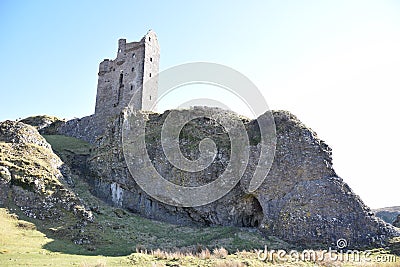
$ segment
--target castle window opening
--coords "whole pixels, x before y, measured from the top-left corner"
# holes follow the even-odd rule
[[[131,71],[133,72],[134,71],[134,67],[132,67]]]
[[[150,57],[150,62],[152,62],[152,57]]]
[[[132,58],[135,58],[135,53],[133,53],[132,56]]]
[[[130,88],[130,90],[133,90],[133,85],[131,85]]]
[[[150,101],[151,99],[151,94],[149,97]]]
[[[119,79],[119,87],[123,87],[123,73],[121,73]]]
[[[151,41],[151,37],[149,37],[149,41]]]

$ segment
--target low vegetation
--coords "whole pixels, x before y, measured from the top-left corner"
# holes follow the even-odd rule
[[[59,155],[61,154],[61,156],[65,153],[73,153],[77,155],[85,155],[90,153],[90,151],[91,145],[88,143],[79,139],[62,135],[43,135],[47,142],[51,144],[53,150]]]
[[[200,245],[195,245],[194,250],[184,249],[157,249],[149,250],[145,249],[145,243],[134,248],[135,252],[128,255],[120,255],[117,250],[115,255],[109,255],[105,256],[99,251],[90,255],[83,253],[81,245],[72,245],[61,239],[57,240],[50,238],[36,229],[35,225],[27,221],[22,220],[16,215],[4,208],[0,208],[0,257],[0,266],[80,266],[84,267],[121,266],[201,266],[234,267],[257,266],[369,266],[400,267],[400,258],[381,250],[374,250],[369,258],[372,262],[364,261],[337,261],[326,259],[314,262],[309,260],[289,262],[279,260],[277,256],[269,254],[267,260],[260,260],[254,251],[235,251],[229,252],[222,247],[216,247],[212,251]],[[61,247],[65,246],[62,251],[56,251],[52,248],[55,242]],[[287,256],[284,260],[290,260]],[[179,236],[184,239],[184,235]],[[392,262],[382,262],[386,260]],[[381,262],[377,262],[379,258]]]

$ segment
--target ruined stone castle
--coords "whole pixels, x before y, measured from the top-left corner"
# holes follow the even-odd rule
[[[118,43],[118,49],[117,56],[115,60],[104,59],[99,66],[97,93],[96,100],[95,115],[102,119],[107,119],[120,113],[129,103],[132,99],[134,108],[140,110],[152,110],[155,104],[157,97],[157,84],[152,83],[151,86],[144,86],[150,79],[158,74],[159,68],[159,47],[157,37],[153,31],[149,31],[139,42],[126,43],[126,39],[120,39]]]
[[[79,138],[92,143],[103,134],[107,126],[115,116],[118,116],[124,108],[131,104],[131,108],[138,110],[154,110],[157,98],[157,79],[153,79],[158,75],[159,69],[159,60],[160,56],[159,47],[157,36],[154,31],[150,30],[140,41],[127,43],[125,39],[119,39],[118,44],[117,56],[114,60],[104,59],[99,65],[98,80],[95,111],[93,115],[78,119],[70,120],[66,124],[59,127],[58,131],[63,134]]]
[[[277,236],[287,241],[309,245],[317,244],[336,245],[336,240],[344,238],[349,242],[349,247],[360,247],[372,245],[384,246],[390,237],[400,236],[400,230],[379,220],[362,201],[336,173],[332,166],[331,149],[309,128],[302,123],[292,114],[286,111],[273,111],[277,138],[276,151],[271,169],[262,185],[253,194],[246,191],[248,181],[259,164],[260,146],[260,130],[258,120],[243,120],[250,140],[250,156],[247,168],[239,183],[227,195],[212,203],[198,207],[175,207],[160,202],[145,193],[135,181],[128,169],[124,156],[122,142],[122,129],[123,121],[129,101],[133,101],[132,106],[140,116],[141,110],[150,110],[154,108],[157,96],[157,83],[147,83],[159,71],[159,48],[157,37],[153,31],[149,31],[139,42],[126,43],[125,39],[119,39],[117,57],[113,60],[107,59],[100,63],[95,114],[83,118],[71,120],[56,127],[56,133],[80,138],[94,144],[90,155],[85,161],[88,175],[95,194],[109,203],[146,217],[178,224],[215,225],[224,225],[244,227],[256,227],[265,234]],[[180,142],[182,153],[195,160],[198,156],[198,141],[203,138],[217,139],[218,156],[207,169],[194,173],[182,171],[171,164],[165,156],[160,143],[161,128],[168,112],[162,114],[142,112],[147,119],[146,146],[151,163],[164,178],[176,184],[188,186],[203,185],[215,180],[224,171],[230,160],[229,140],[225,130],[203,118],[189,124],[182,129]],[[220,112],[228,121],[233,116]],[[148,174],[145,178],[152,179]]]

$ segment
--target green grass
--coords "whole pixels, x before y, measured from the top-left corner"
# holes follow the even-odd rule
[[[166,252],[162,250],[145,251],[132,253],[127,256],[116,256],[88,255],[80,254],[79,246],[70,246],[66,241],[59,243],[73,250],[67,253],[65,247],[63,252],[51,250],[51,244],[57,241],[37,230],[35,225],[29,222],[18,219],[17,215],[11,214],[6,208],[0,208],[0,266],[80,266],[84,267],[95,266],[199,266],[241,267],[250,266],[323,266],[373,266],[396,267],[400,266],[400,258],[395,258],[396,262],[388,263],[360,262],[336,262],[327,260],[315,263],[310,261],[302,262],[280,262],[275,259],[276,262],[266,261],[262,261],[257,258],[257,254],[253,251],[237,251],[228,254],[225,250],[221,249],[215,250],[207,250],[203,248],[196,252],[189,253],[177,250],[170,252]],[[385,251],[376,249],[370,258],[374,259],[378,256],[387,255]],[[155,229],[157,225],[149,225],[150,228]]]
[[[51,144],[52,148],[54,151],[59,153],[68,152],[80,155],[83,154],[85,155],[90,153],[91,145],[88,143],[79,139],[62,135],[43,135],[43,136],[49,144]]]
[[[58,252],[54,252],[45,248],[47,244],[55,241],[47,237],[42,233],[35,229],[34,225],[25,221],[18,220],[15,215],[10,214],[5,208],[0,208],[0,266],[87,266],[103,266],[121,266],[131,266],[125,257],[86,256],[74,254],[67,254]]]

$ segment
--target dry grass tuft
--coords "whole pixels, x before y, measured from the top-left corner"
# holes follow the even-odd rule
[[[215,248],[213,251],[213,255],[215,258],[219,258],[222,259],[227,257],[228,256],[228,252],[225,248],[221,247],[222,248]]]
[[[223,259],[227,257],[229,253],[228,252],[225,248],[221,247],[222,248],[214,248],[212,255],[208,248],[206,248],[197,253],[193,253],[190,251],[186,249],[176,249],[172,251],[164,251],[160,249],[155,250],[151,250],[149,253],[147,250],[138,248],[136,249],[137,253],[145,254],[149,254],[159,260],[177,260],[182,259],[186,257],[196,257],[200,259],[211,259],[209,258]]]
[[[197,256],[201,259],[209,259],[211,258],[211,254],[209,250],[206,248],[206,249],[201,251]]]
[[[214,266],[217,267],[243,267],[248,266],[244,264],[244,263],[236,261],[225,261],[223,262],[218,263]]]
[[[106,267],[106,263],[102,261],[98,261],[98,262],[93,264],[85,262],[80,265],[82,267]]]
[[[154,251],[151,251],[150,253],[151,255],[158,259],[165,260],[176,260],[184,258],[188,256],[192,256],[194,255],[190,252],[183,252],[178,250],[173,252],[168,252],[158,249]]]

